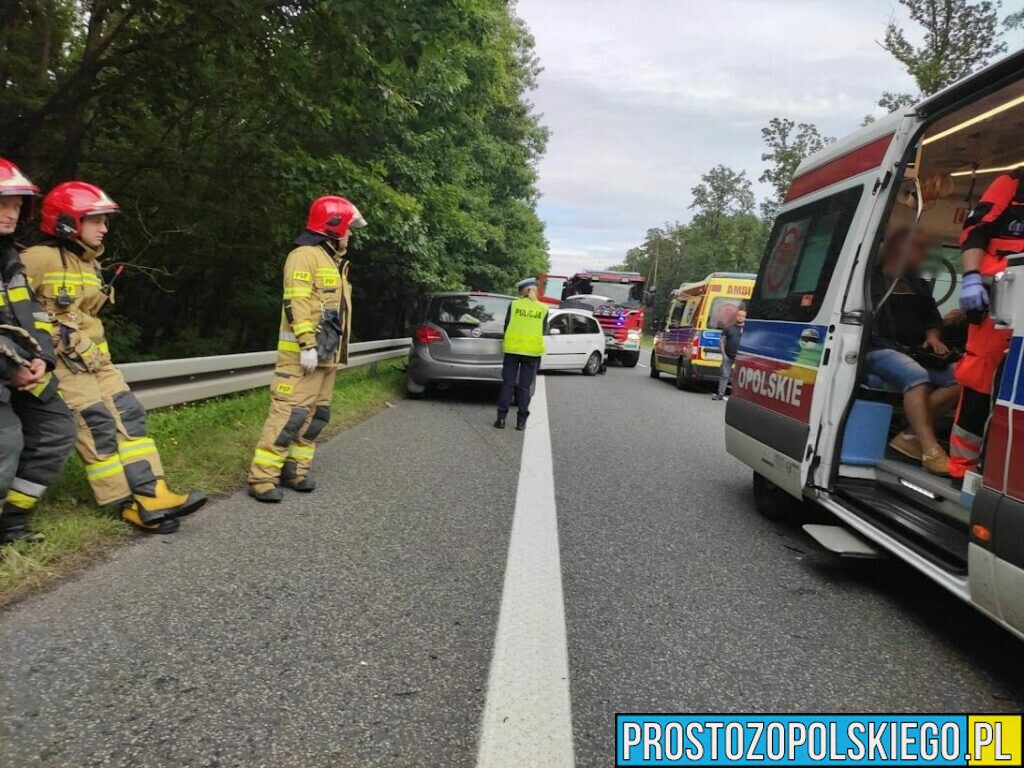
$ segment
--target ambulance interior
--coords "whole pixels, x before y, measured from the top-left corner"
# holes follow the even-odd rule
[[[952,349],[963,350],[968,325],[958,306],[961,269],[959,239],[965,218],[988,186],[999,174],[1024,165],[1024,82],[1017,82],[984,97],[930,125],[917,143],[916,156],[904,174],[881,241],[873,257],[877,265],[886,237],[915,226],[929,240],[929,257],[923,277],[931,283],[932,294],[944,318],[943,341]],[[861,371],[861,385],[848,412],[836,489],[889,528],[901,533],[925,553],[951,570],[966,570],[969,515],[962,493],[950,478],[931,474],[918,463],[888,446],[889,439],[908,428],[902,412],[902,395]],[[948,452],[952,413],[935,419],[935,434]],[[862,446],[873,440],[875,447],[864,454]]]

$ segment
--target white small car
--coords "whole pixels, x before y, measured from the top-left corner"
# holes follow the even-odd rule
[[[550,309],[545,326],[545,352],[541,364],[541,371],[564,370],[582,371],[584,375],[592,376],[598,374],[605,363],[605,336],[598,323],[590,312],[574,309]]]

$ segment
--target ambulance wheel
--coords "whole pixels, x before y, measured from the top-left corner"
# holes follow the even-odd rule
[[[660,373],[656,365],[657,361],[656,353],[652,350],[650,361],[650,369],[649,374],[651,379],[660,379]]]
[[[622,366],[628,368],[635,368],[638,363],[640,355],[640,351],[623,354],[620,360]]]
[[[594,376],[598,374],[601,366],[601,353],[596,351],[592,353],[583,369],[583,374],[586,376]]]
[[[792,523],[801,523],[815,520],[822,516],[806,501],[799,501],[759,473],[753,472],[753,489],[755,506],[759,514],[768,519],[781,522]]]
[[[675,386],[680,390],[689,390],[690,386],[687,376],[687,369],[683,360],[679,360],[677,363],[677,369],[675,377]]]

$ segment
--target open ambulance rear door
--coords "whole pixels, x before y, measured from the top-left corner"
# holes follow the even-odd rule
[[[844,308],[863,308],[863,264],[886,204],[888,187],[919,120],[913,115],[892,114],[807,160],[798,170],[771,234],[748,309],[748,317],[733,375],[732,396],[726,410],[726,442],[728,451],[775,485],[800,499],[815,466],[830,461],[841,415],[856,383],[859,352],[863,335],[863,312],[844,312]],[[823,445],[828,457],[818,457],[818,445]]]

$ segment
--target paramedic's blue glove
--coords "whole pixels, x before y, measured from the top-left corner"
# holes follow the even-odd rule
[[[976,271],[963,276],[959,302],[962,309],[966,311],[984,311],[989,306],[989,298],[987,290],[983,283],[982,276]]]

